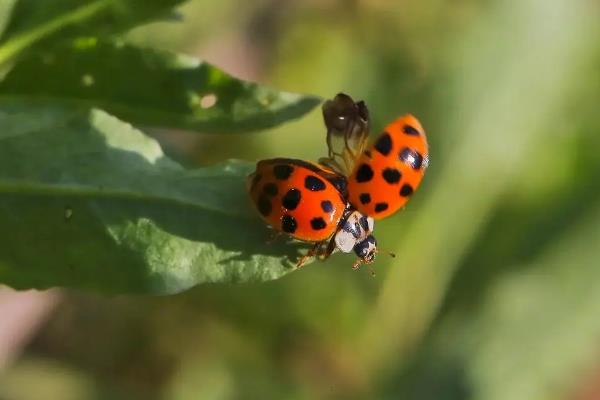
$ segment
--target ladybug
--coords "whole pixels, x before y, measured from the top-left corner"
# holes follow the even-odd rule
[[[411,116],[402,117],[389,125],[373,146],[367,148],[369,117],[366,105],[361,101],[355,103],[349,96],[340,93],[332,100],[327,101],[322,108],[327,132],[328,157],[320,159],[318,164],[296,159],[278,158],[259,161],[255,172],[248,176],[247,183],[249,194],[262,219],[276,230],[299,240],[315,244],[298,263],[299,268],[311,256],[326,258],[336,250],[346,253],[354,251],[358,257],[353,268],[372,263],[378,251],[376,239],[373,235],[374,220],[390,215],[404,205],[419,184],[428,161],[427,146],[423,129],[417,120]]]

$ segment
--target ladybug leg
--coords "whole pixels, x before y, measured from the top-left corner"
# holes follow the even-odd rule
[[[330,240],[324,252],[320,255],[320,259],[323,260],[327,259],[334,252],[336,248],[335,235],[330,239]]]
[[[357,270],[361,267],[360,266],[364,264],[364,262],[362,259],[358,258],[355,262],[352,268],[353,270]],[[370,264],[367,264],[368,270],[372,277],[376,277],[376,273],[375,272],[372,268]]]
[[[318,242],[302,257],[301,257],[296,266],[298,269],[302,267],[306,262],[309,259],[317,254],[321,247],[323,242]]]

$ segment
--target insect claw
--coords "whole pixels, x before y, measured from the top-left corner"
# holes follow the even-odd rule
[[[306,262],[306,261],[312,257],[319,257],[319,254],[318,254],[323,242],[318,242],[302,257],[301,257],[296,266],[297,269],[301,268]]]
[[[306,262],[311,256],[312,255],[306,255],[302,257],[301,257],[296,266],[296,269],[299,269],[303,267],[303,266]]]

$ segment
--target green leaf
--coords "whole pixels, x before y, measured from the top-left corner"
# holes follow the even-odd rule
[[[0,39],[2,38],[5,31],[10,21],[14,7],[17,1],[18,0],[3,0],[0,4]]]
[[[254,166],[245,162],[231,161],[208,168],[187,170],[164,156],[158,143],[135,129],[100,110],[86,112],[58,109],[41,108],[25,112],[0,112],[0,239],[3,249],[0,253],[0,282],[22,289],[58,286],[95,289],[106,292],[141,292],[158,294],[175,293],[201,283],[263,281],[279,278],[292,270],[299,248],[297,244],[266,245],[268,233],[264,225],[255,215],[245,191],[245,177]]]
[[[238,80],[210,65],[191,57],[115,43],[100,42],[94,38],[74,40],[69,46],[52,51],[31,54],[20,61],[0,85],[0,101],[22,101],[28,104],[34,101],[49,101],[78,106],[99,107],[123,119],[139,124],[215,132],[239,132],[257,130],[272,127],[305,114],[320,102],[319,98],[277,91],[252,83]],[[44,80],[35,78],[44,75]]]
[[[46,47],[54,40],[76,35],[113,34],[126,30],[149,20],[165,15],[176,5],[180,4],[185,0],[18,0],[11,15],[10,21],[4,24],[6,28],[4,39],[0,45],[0,65],[31,46],[37,45]],[[13,0],[9,0],[8,7],[0,6],[0,12],[5,11],[5,16],[12,8]]]

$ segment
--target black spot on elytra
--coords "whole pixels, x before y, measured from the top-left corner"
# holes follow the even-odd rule
[[[288,210],[292,210],[296,209],[301,199],[301,191],[297,189],[293,188],[288,190],[282,199],[282,206]]]
[[[278,192],[278,188],[276,184],[274,183],[267,183],[263,188],[263,193],[271,197],[272,197],[276,196]]]
[[[305,188],[311,191],[320,191],[325,190],[326,186],[324,181],[317,177],[312,175],[307,175],[304,184]]]
[[[399,182],[401,178],[401,174],[400,171],[394,168],[386,168],[382,173],[382,175],[386,182],[390,184],[395,184]]]
[[[423,161],[423,157],[420,153],[415,150],[411,149],[405,146],[399,153],[399,159],[403,162],[410,166],[414,169],[417,170],[421,168]]]
[[[360,219],[359,221],[361,226],[364,229],[362,230],[368,231],[369,225],[368,227],[368,222],[367,217],[363,215]]]
[[[412,136],[418,136],[420,135],[419,131],[412,126],[407,124],[405,125],[404,125],[402,129],[404,134]]]
[[[399,193],[401,197],[406,197],[410,196],[413,192],[414,189],[413,188],[410,184],[404,184],[401,188]]]
[[[333,204],[328,200],[323,200],[321,203],[321,208],[322,208],[324,212],[329,213],[333,210]]]
[[[259,196],[258,203],[257,202],[258,209],[261,214],[262,215],[266,217],[270,214],[272,210],[272,206],[271,202],[268,197],[267,198],[264,194]]]
[[[361,204],[365,205],[370,203],[371,201],[371,197],[369,193],[362,193],[361,195],[360,193],[359,199],[361,203]]]
[[[289,178],[289,177],[292,173],[294,169],[294,167],[289,165],[284,164],[281,164],[274,166],[273,171],[274,174],[277,179],[281,180],[285,180]]]
[[[258,184],[262,178],[262,176],[260,173],[256,173],[252,179],[250,190],[253,191]]]
[[[281,222],[281,227],[283,232],[290,233],[290,234],[295,232],[297,228],[297,222],[294,217],[291,216],[287,214],[282,217]]]
[[[385,156],[387,156],[390,152],[392,148],[392,140],[390,134],[386,132],[384,132],[377,141],[375,145],[375,149],[380,153]]]
[[[319,217],[312,219],[310,223],[313,230],[321,230],[325,228],[327,226],[325,221],[323,218]]]
[[[366,182],[370,181],[373,177],[374,174],[372,168],[367,164],[362,164],[358,169],[356,173],[356,179],[358,183]]]
[[[380,203],[376,203],[375,207],[375,211],[378,212],[382,212],[388,209],[388,204],[384,202]]]

